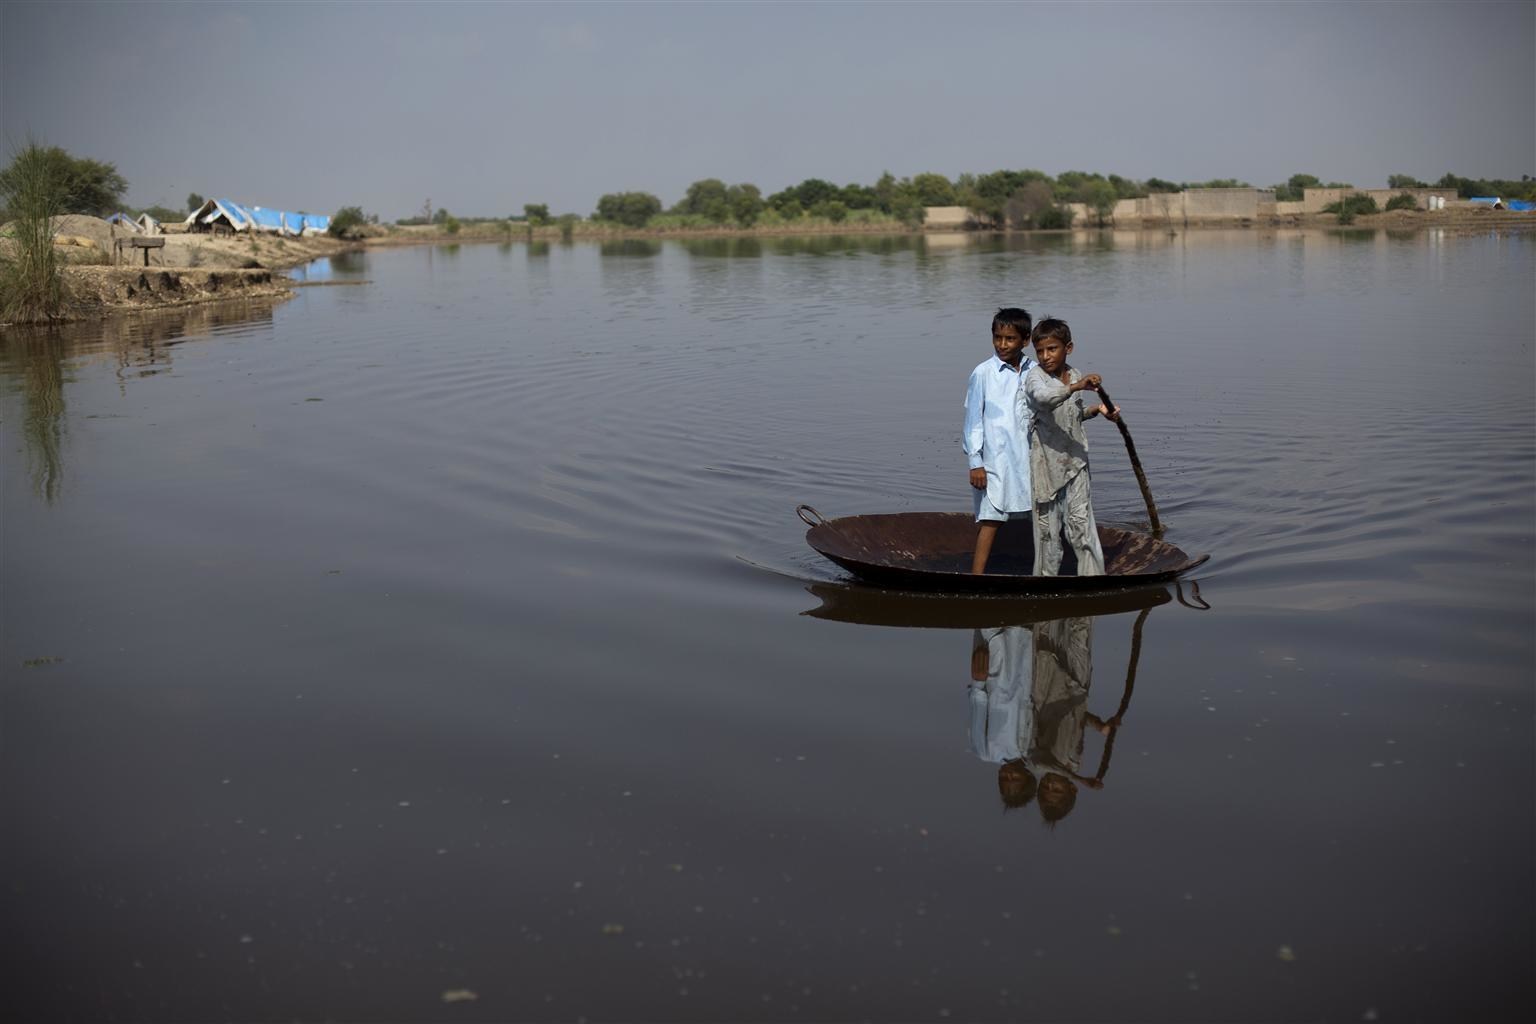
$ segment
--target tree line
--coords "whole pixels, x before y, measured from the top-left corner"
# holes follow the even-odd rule
[[[898,179],[887,171],[872,185],[854,183],[842,186],[813,177],[765,197],[753,183],[729,185],[714,177],[693,182],[681,200],[668,209],[656,195],[639,191],[608,193],[600,198],[591,219],[632,227],[753,226],[767,221],[788,225],[806,217],[838,223],[862,212],[912,225],[921,224],[924,207],[962,206],[980,226],[1050,229],[1070,226],[1068,204],[1081,203],[1103,220],[1121,200],[1202,188],[1247,188],[1250,183],[1232,178],[1177,182],[1157,177],[1138,180],[1117,175],[1072,170],[1053,176],[1038,169],[964,173],[952,180],[934,171]],[[1536,179],[1469,179],[1446,173],[1433,187],[1455,188],[1463,199],[1484,194],[1536,200]],[[1300,200],[1306,188],[1354,188],[1350,182],[1326,182],[1312,174],[1298,173],[1273,186],[1278,201]],[[1412,176],[1394,173],[1387,182],[1390,188],[1432,187]]]
[[[841,184],[813,177],[769,195],[752,183],[727,184],[717,177],[695,180],[676,203],[667,208],[656,195],[638,190],[601,195],[590,219],[633,228],[786,225],[809,218],[832,222],[881,220],[920,225],[925,207],[961,206],[980,226],[1043,228],[1068,226],[1067,203],[1081,203],[1104,218],[1119,200],[1199,188],[1248,187],[1248,183],[1231,178],[1181,183],[1156,177],[1139,180],[1116,175],[1072,170],[1053,176],[1037,169],[963,173],[952,179],[934,171],[898,178],[886,171],[872,184]],[[111,162],[73,156],[61,148],[28,143],[0,173],[0,200],[13,193],[17,165],[23,153],[59,193],[58,210],[104,217],[122,209],[128,183]],[[1495,196],[1536,201],[1536,178],[1523,174],[1519,180],[1468,178],[1448,173],[1431,183],[1406,174],[1389,175],[1388,188],[1454,187],[1460,197]],[[1277,200],[1299,200],[1307,187],[1353,188],[1351,182],[1324,182],[1315,175],[1298,173],[1273,186]],[[455,217],[443,208],[432,209],[429,199],[422,216],[398,219],[396,224],[436,224],[450,230],[459,225],[503,218]],[[552,216],[547,204],[531,203],[506,220],[534,225],[568,224],[580,219],[574,214]],[[125,211],[150,214],[163,221],[181,219],[186,213],[159,204]],[[347,221],[378,221],[355,207],[344,207]],[[204,197],[194,191],[187,198],[187,213],[200,207]]]

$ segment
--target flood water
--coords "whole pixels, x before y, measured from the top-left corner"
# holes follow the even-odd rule
[[[1381,1020],[1520,1019],[1536,1005],[1536,727],[1533,722],[1536,608],[1536,235],[1215,232],[1008,238],[858,238],[489,245],[368,252],[310,266],[300,276],[355,285],[305,288],[280,306],[220,306],[0,340],[3,476],[0,916],[10,1012],[18,1020]],[[1071,322],[1077,367],[1101,373],[1132,431],[1171,542],[1210,557],[1196,581],[1108,605],[928,600],[861,589],[805,545],[798,502],[833,515],[971,507],[958,436],[966,374],[990,353],[989,316],[1006,303]],[[1099,521],[1144,529],[1146,516],[1117,431],[1089,422]],[[1052,785],[1019,774],[1020,743],[1054,757]]]

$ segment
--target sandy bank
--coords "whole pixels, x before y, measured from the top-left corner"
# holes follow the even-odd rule
[[[125,248],[118,258],[116,240],[132,235],[100,218],[70,214],[54,219],[54,250],[61,263],[66,303],[59,320],[94,319],[120,312],[189,305],[238,297],[279,299],[289,294],[293,282],[281,271],[358,247],[354,244],[324,236],[286,237],[263,235],[215,236],[174,231],[163,234],[164,247],[146,250]],[[14,244],[0,228],[0,255],[6,255]]]
[[[137,267],[78,266],[67,269],[65,281],[72,318],[82,319],[122,312],[187,305],[233,298],[285,298],[291,295],[291,281],[286,275],[263,268],[244,269],[238,268],[209,269],[176,267]]]

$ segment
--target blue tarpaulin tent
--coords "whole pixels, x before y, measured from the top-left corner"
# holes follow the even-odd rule
[[[202,206],[188,216],[185,222],[189,228],[200,225],[210,229],[221,224],[236,232],[250,230],[252,225],[250,214],[242,207],[227,199],[209,199],[204,202]]]
[[[257,206],[249,208],[255,229],[269,233],[284,233],[284,215],[282,211],[268,209]]]
[[[325,233],[329,226],[329,217],[270,209],[257,206],[247,207],[227,199],[210,199],[186,219],[187,226],[202,225],[212,226],[224,222],[234,231],[253,230],[276,234],[293,235]]]

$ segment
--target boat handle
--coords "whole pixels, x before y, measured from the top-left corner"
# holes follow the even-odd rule
[[[1176,592],[1179,603],[1194,610],[1210,610],[1212,606],[1204,600],[1200,593],[1198,582],[1192,579],[1190,583],[1193,599],[1195,603],[1185,599],[1181,582],[1175,581]]]
[[[795,510],[797,515],[807,526],[814,527],[821,525],[828,521],[818,511],[808,504],[799,504]]]

